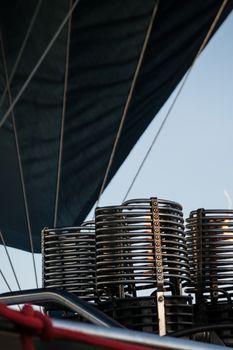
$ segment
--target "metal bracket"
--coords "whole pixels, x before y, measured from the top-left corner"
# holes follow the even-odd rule
[[[157,304],[158,323],[159,333],[160,336],[166,335],[166,320],[165,309],[164,286],[163,264],[162,255],[162,249],[161,236],[159,216],[159,211],[158,202],[157,198],[151,198],[152,214],[153,235],[154,243],[154,250],[156,270],[157,286],[156,300]]]

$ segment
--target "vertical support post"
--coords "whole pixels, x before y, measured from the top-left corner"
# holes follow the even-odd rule
[[[203,300],[203,253],[202,249],[203,239],[202,220],[204,215],[204,209],[202,208],[197,210],[197,222],[195,242],[196,248],[196,257],[197,279],[197,296],[196,294],[197,299],[197,303],[201,303]]]
[[[154,243],[154,250],[155,266],[157,282],[157,291],[156,295],[157,309],[158,321],[159,335],[161,336],[166,335],[166,319],[165,310],[164,287],[164,281],[163,268],[162,251],[161,236],[159,216],[159,211],[158,202],[157,198],[151,198],[152,214],[153,235]]]

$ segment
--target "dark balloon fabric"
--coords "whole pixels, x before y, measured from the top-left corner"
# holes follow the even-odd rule
[[[155,4],[155,0],[80,0],[72,15],[70,36],[67,23],[13,110],[16,127],[31,226],[35,251],[39,253],[41,229],[46,226],[53,227],[62,111],[65,107],[65,115],[60,187],[58,209],[58,226],[70,226],[82,223],[97,198],[125,105],[151,16]],[[109,182],[144,131],[182,78],[192,62],[222,2],[215,0],[160,0],[151,35],[116,152],[108,181]],[[11,114],[0,130],[0,228],[8,245],[21,249],[30,250],[27,225],[13,122]],[[17,68],[8,93],[1,106],[0,120],[17,94],[68,12],[72,2],[61,0],[41,1],[39,12]],[[34,12],[38,2],[34,0],[4,0],[0,6],[1,48],[0,73],[0,89],[1,95],[6,87],[6,71],[4,67],[3,53],[6,58],[7,73],[10,75]],[[218,27],[232,10],[233,1],[229,1],[218,23]],[[64,92],[66,66],[68,70],[67,88]]]

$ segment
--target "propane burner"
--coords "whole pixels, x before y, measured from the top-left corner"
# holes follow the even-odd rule
[[[233,210],[211,210],[199,209],[190,213],[190,216],[187,220],[187,246],[190,263],[191,279],[191,286],[190,291],[195,294],[196,303],[195,308],[195,324],[215,324],[232,323],[233,319],[232,301],[233,285]],[[225,330],[216,330],[216,332],[224,343],[231,346],[233,345],[233,329],[227,329]]]
[[[151,199],[141,199],[128,201],[119,206],[99,208],[96,209],[96,243],[97,291],[99,299],[99,304],[112,301],[119,306],[136,305],[136,297],[138,301],[138,314],[142,308],[142,300],[140,296],[153,294],[153,298],[147,300],[147,307],[151,308],[148,315],[150,320],[153,313],[155,321],[151,321],[151,328],[156,321],[161,335],[166,334],[166,323],[165,318],[166,310],[165,293],[174,296],[180,296],[182,288],[189,280],[189,267],[185,241],[182,208],[178,203],[153,198]]]
[[[182,207],[177,203],[156,198],[125,201],[122,205],[96,208],[95,222],[88,222],[79,227],[44,229],[42,233],[43,280],[44,287],[63,289],[88,302],[94,303],[96,311],[103,312],[127,328],[145,332],[152,332],[160,335],[187,336],[192,339],[217,344],[233,345],[233,210],[211,210],[199,209],[190,213],[185,233]],[[60,312],[59,316],[84,321],[78,312],[69,312],[64,308],[58,311],[52,304],[46,311],[52,314]]]
[[[199,300],[200,298],[209,303],[216,303],[220,301],[231,301],[233,289],[233,210],[210,210],[201,209],[192,212],[187,220],[187,245],[190,262],[191,276],[191,282]]]
[[[95,276],[96,272],[95,259],[95,226],[93,222],[88,222],[79,227],[70,227],[49,229],[45,228],[42,232],[42,246],[43,268],[43,283],[44,287],[58,288],[68,291],[85,300],[94,302],[96,300],[95,285]]]

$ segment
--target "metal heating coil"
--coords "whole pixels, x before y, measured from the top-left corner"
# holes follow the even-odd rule
[[[199,210],[191,212],[189,219],[187,219],[187,244],[190,263],[192,286],[198,291],[202,291],[206,299],[213,298],[219,298],[223,300],[231,301],[231,295],[233,284],[233,210],[211,210],[199,209]]]
[[[180,288],[184,282],[189,281],[189,263],[186,248],[183,221],[182,207],[177,203],[164,200],[150,199],[140,199],[125,202],[119,206],[104,207],[96,209],[96,244],[97,258],[96,262],[97,270],[97,290],[103,301],[105,297],[112,296],[124,297],[128,295],[136,297],[138,290],[147,289],[157,287],[160,276],[167,288],[173,288],[175,294],[179,294],[175,289]]]
[[[70,292],[87,301],[94,301],[96,298],[96,287],[95,242],[95,228],[94,223],[88,222],[80,227],[70,227],[51,229],[45,228],[42,232],[42,247],[43,269],[43,287],[60,288]]]

